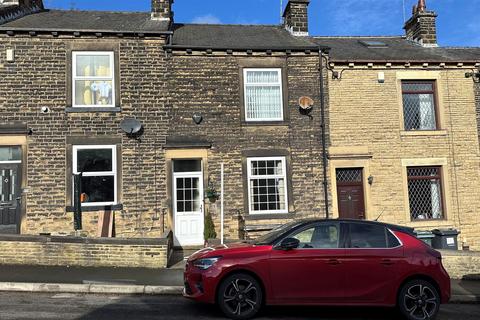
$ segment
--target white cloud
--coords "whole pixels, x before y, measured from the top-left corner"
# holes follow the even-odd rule
[[[221,24],[221,20],[217,17],[211,14],[206,14],[208,15],[199,16],[195,17],[192,21],[192,23],[199,24]]]

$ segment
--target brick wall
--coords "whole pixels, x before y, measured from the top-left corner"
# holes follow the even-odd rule
[[[2,123],[21,121],[34,131],[28,138],[25,188],[26,216],[22,216],[22,233],[36,234],[40,232],[70,234],[73,230],[72,213],[66,213],[66,207],[73,205],[67,199],[67,165],[67,139],[72,136],[88,137],[93,139],[114,138],[120,141],[122,166],[121,185],[119,189],[119,197],[124,209],[116,212],[115,226],[118,237],[159,237],[163,231],[161,216],[165,209],[165,168],[162,148],[164,144],[168,122],[168,114],[165,107],[166,67],[161,39],[105,38],[100,39],[84,37],[80,39],[71,37],[57,38],[46,35],[31,37],[19,35],[14,37],[1,36],[0,41],[0,117]],[[67,98],[68,73],[69,47],[82,48],[83,44],[89,50],[94,50],[95,45],[115,48],[121,65],[119,78],[121,112],[69,113],[65,111],[70,102]],[[118,125],[126,117],[136,117],[144,126],[145,132],[140,141],[127,138]],[[95,236],[97,232],[98,212],[84,212],[84,228],[87,234]],[[15,62],[6,62],[4,53],[7,48],[15,49]],[[40,111],[41,107],[50,107],[50,112],[45,114]]]
[[[477,83],[473,86],[475,86],[475,98],[476,104],[477,122],[477,126],[479,138],[479,143],[480,141],[480,83]]]
[[[367,176],[373,175],[373,185],[366,185],[367,219],[374,219],[382,213],[380,221],[403,224],[422,230],[453,227],[461,231],[459,242],[466,241],[474,251],[480,249],[479,215],[480,207],[480,198],[477,192],[480,175],[480,156],[472,81],[464,76],[465,70],[448,69],[441,71],[421,71],[411,70],[411,77],[437,79],[438,97],[442,130],[433,133],[423,132],[404,132],[402,122],[402,101],[398,73],[407,71],[401,68],[397,70],[364,70],[353,69],[344,71],[341,81],[330,81],[330,134],[332,148],[341,148],[354,154],[356,150],[365,150],[353,160],[363,157],[368,168]],[[410,222],[406,184],[406,170],[401,161],[413,160],[420,164],[430,159],[445,161],[444,190],[444,200],[446,220]],[[378,83],[377,75],[380,71],[385,72],[385,83]]]
[[[77,266],[86,267],[92,266],[99,267],[137,267],[157,269],[166,267],[170,253],[172,241],[171,232],[162,239],[93,239],[62,237],[24,236],[0,236],[0,264],[9,265]]]

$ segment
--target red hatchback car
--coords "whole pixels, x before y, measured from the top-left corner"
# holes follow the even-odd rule
[[[432,319],[438,314],[440,303],[447,303],[450,298],[450,279],[441,262],[441,254],[416,238],[411,228],[375,222],[346,220],[309,220],[290,223],[276,229],[251,243],[238,243],[203,249],[195,253],[188,259],[184,276],[185,281],[184,296],[201,302],[216,303],[227,316],[233,319],[247,319],[253,317],[263,305],[393,306],[397,306],[406,318],[414,320]]]

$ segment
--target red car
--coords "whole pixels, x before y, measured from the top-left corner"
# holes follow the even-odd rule
[[[397,306],[406,318],[414,320],[432,319],[438,314],[440,303],[447,303],[450,298],[450,279],[441,262],[441,254],[415,237],[413,229],[376,222],[347,220],[309,220],[286,224],[251,243],[238,243],[203,249],[195,253],[188,259],[184,276],[185,281],[184,296],[202,302],[218,304],[225,315],[233,319],[247,319],[253,317],[263,305],[393,306]]]

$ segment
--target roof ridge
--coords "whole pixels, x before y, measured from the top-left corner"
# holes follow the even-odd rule
[[[120,14],[150,14],[150,12],[146,11],[122,11],[102,10],[76,10],[78,9],[72,10],[58,9],[52,8],[54,9],[47,9],[40,12],[49,12],[47,11],[56,12],[76,12],[95,13],[101,13]]]
[[[382,38],[399,38],[406,39],[406,37],[402,35],[390,35],[388,36],[310,36],[313,38],[317,39],[321,38],[334,39],[339,39],[337,38],[344,39],[348,39],[367,38],[375,39]]]
[[[270,27],[274,27],[278,28],[282,27],[280,25],[270,24],[232,24],[224,23],[226,24],[218,23],[214,24],[204,23],[197,23],[179,22],[175,22],[174,25],[184,25],[203,26],[251,26]]]

